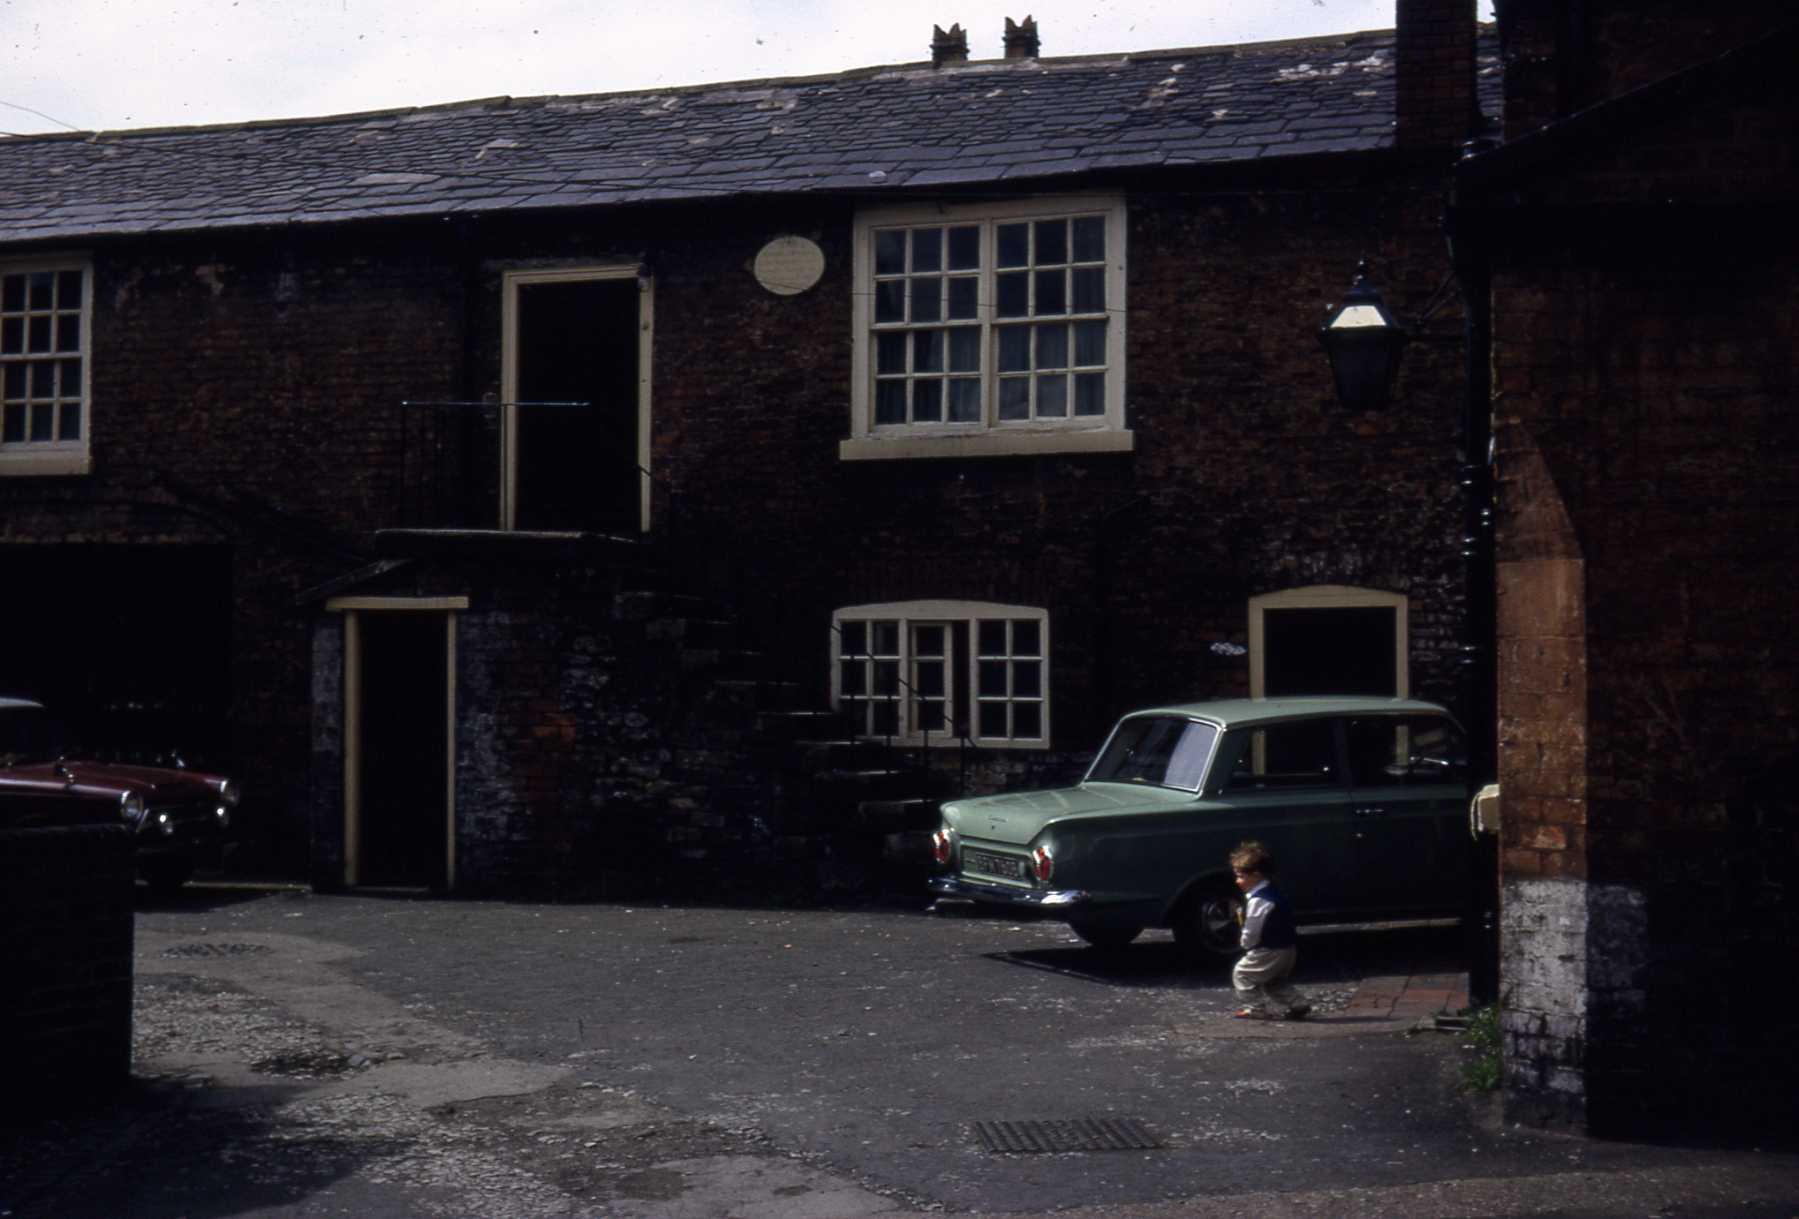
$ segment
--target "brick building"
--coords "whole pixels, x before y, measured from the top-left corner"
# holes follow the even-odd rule
[[[1466,356],[1442,228],[1447,168],[1474,127],[1481,68],[1467,5],[1418,2],[1401,30],[1274,44],[1061,59],[1039,57],[1032,25],[1012,29],[1004,59],[969,61],[959,29],[939,38],[933,61],[812,78],[213,127],[0,140],[1,569],[8,585],[0,683],[85,717],[136,712],[245,784],[245,863],[336,884],[424,883],[460,891],[609,892],[818,883],[818,865],[853,853],[832,784],[898,770],[853,749],[796,773],[792,749],[770,756],[771,708],[802,724],[823,715],[935,772],[925,790],[1061,779],[1123,708],[1163,700],[1337,687],[1458,700],[1464,605],[1458,480]],[[1393,303],[1422,320],[1390,411],[1351,414],[1338,405],[1314,333],[1364,257]],[[855,800],[864,837],[897,824]]]
[[[1504,794],[1501,970],[1508,1110],[1526,1120],[1567,1121],[1596,1130],[1792,1127],[1796,1031],[1791,1007],[1774,997],[1795,956],[1794,789],[1799,773],[1799,661],[1790,624],[1799,452],[1799,263],[1791,219],[1799,202],[1799,97],[1791,68],[1796,29],[1783,5],[1582,4],[1506,0],[1498,11],[1506,74],[1505,144],[1459,166],[1453,231],[1471,294],[1491,305],[1492,412],[1497,450],[1498,770]]]

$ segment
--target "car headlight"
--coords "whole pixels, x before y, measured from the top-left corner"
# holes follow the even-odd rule
[[[228,779],[220,780],[218,791],[218,796],[221,802],[228,808],[237,806],[241,798],[241,790],[237,784]]]
[[[145,805],[141,796],[134,792],[127,790],[120,795],[120,814],[124,820],[135,822],[141,821],[145,812]]]

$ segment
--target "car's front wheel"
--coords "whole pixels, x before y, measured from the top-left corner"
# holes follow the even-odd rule
[[[1123,948],[1136,939],[1143,929],[1139,926],[1121,926],[1075,921],[1069,924],[1077,936],[1094,948],[1107,950]]]
[[[1200,963],[1220,963],[1233,959],[1239,948],[1243,897],[1223,884],[1197,890],[1182,906],[1174,922],[1173,930],[1177,944],[1190,958]]]

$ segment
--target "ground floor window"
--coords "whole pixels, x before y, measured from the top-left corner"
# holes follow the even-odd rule
[[[916,601],[847,607],[833,614],[833,700],[860,735],[923,745],[953,745],[965,738],[986,746],[1040,748],[1049,744],[1048,615],[1039,608],[964,601]]]

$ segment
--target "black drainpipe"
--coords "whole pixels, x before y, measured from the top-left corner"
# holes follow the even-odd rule
[[[1471,775],[1477,788],[1496,779],[1497,716],[1496,703],[1496,593],[1491,415],[1492,375],[1491,261],[1484,235],[1461,201],[1458,183],[1447,216],[1451,254],[1465,310],[1466,390],[1463,418],[1463,461],[1460,480],[1463,493],[1464,637],[1460,654],[1462,715],[1469,734]],[[1499,854],[1496,834],[1475,835],[1470,910],[1466,920],[1470,1002],[1478,1006],[1497,1001],[1499,973]],[[1472,141],[1464,147],[1464,161],[1494,147],[1491,141]]]

